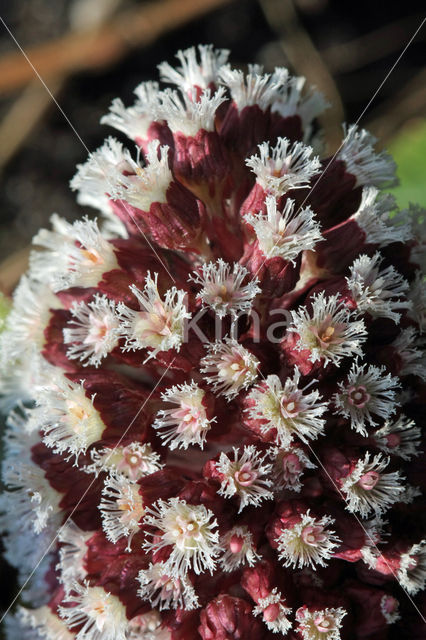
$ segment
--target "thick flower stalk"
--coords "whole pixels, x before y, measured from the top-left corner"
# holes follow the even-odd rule
[[[281,67],[270,74],[253,65],[246,74],[227,65],[228,52],[202,46],[178,53],[179,66],[160,65],[161,78],[171,89],[151,81],[136,88],[136,102],[128,108],[117,98],[103,121],[129,137],[129,145],[111,137],[81,165],[71,183],[79,203],[97,209],[97,218],[84,217],[73,225],[54,214],[51,229],[37,233],[28,271],[19,284],[1,336],[1,403],[7,416],[0,522],[6,557],[17,569],[23,592],[6,620],[7,639],[88,640],[377,640],[424,637],[421,592],[426,582],[425,518],[421,494],[426,484],[421,413],[426,368],[424,362],[425,302],[423,212],[418,206],[398,213],[393,198],[379,191],[395,182],[395,165],[386,153],[374,151],[374,138],[354,125],[345,128],[341,148],[331,161],[323,151],[317,117],[326,106],[323,98]]]

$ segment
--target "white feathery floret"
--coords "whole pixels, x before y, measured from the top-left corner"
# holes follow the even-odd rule
[[[200,372],[205,374],[204,378],[209,385],[211,385],[213,392],[218,395],[223,395],[227,400],[231,400],[237,396],[241,391],[251,386],[255,381],[258,375],[258,370],[260,363],[256,356],[237,342],[234,338],[226,338],[222,341],[216,341],[207,345],[207,355],[200,360]]]
[[[262,455],[254,445],[246,445],[240,450],[234,447],[233,454],[221,453],[218,460],[215,464],[216,470],[222,475],[220,488],[217,493],[227,498],[237,497],[239,501],[239,513],[248,505],[258,506],[265,500],[273,499],[273,494],[271,490],[272,480],[270,476],[272,465],[267,462],[268,454]]]
[[[24,353],[29,354],[35,349],[42,350],[45,342],[44,331],[48,324],[51,317],[51,310],[63,307],[58,297],[54,295],[50,287],[44,283],[33,280],[27,275],[23,275],[13,294],[13,305],[5,320],[0,336],[1,344],[0,359],[4,365],[10,366],[13,360],[21,358]]]
[[[198,297],[204,305],[211,308],[220,319],[229,314],[235,319],[241,314],[251,311],[253,301],[257,294],[261,292],[256,278],[251,278],[248,270],[238,263],[230,265],[220,258],[215,262],[204,263],[201,270],[190,276],[190,280],[202,287]]]
[[[226,99],[225,91],[224,87],[220,87],[212,94],[211,89],[204,89],[201,95],[197,97],[195,88],[189,91],[188,94],[179,94],[177,90],[166,89],[159,94],[159,104],[157,108],[157,114],[159,118],[167,120],[168,125],[173,133],[180,133],[186,136],[193,137],[201,130],[208,132],[214,131],[215,127],[215,120],[216,112],[219,107]]]
[[[383,194],[378,189],[373,186],[365,186],[362,191],[361,202],[357,210],[352,218],[363,231],[365,234],[367,243],[377,245],[381,248],[386,246],[395,242],[407,242],[412,236],[411,224],[408,218],[401,212],[391,216],[390,214],[396,210],[396,202],[394,197],[390,194]]]
[[[229,65],[225,65],[219,70],[219,75],[222,82],[229,90],[233,101],[240,112],[246,107],[256,105],[263,111],[270,107],[279,97],[286,88],[288,81],[288,71],[284,68],[276,68],[273,74],[262,74],[262,68],[256,65],[249,66],[249,72],[245,75],[242,70],[232,69]]]
[[[281,448],[287,448],[296,437],[305,442],[317,438],[323,431],[325,423],[323,416],[327,409],[327,404],[323,402],[317,389],[309,393],[304,393],[307,387],[299,389],[299,384],[301,375],[299,369],[295,367],[293,378],[287,377],[283,385],[277,375],[269,375],[264,381],[253,388],[248,396],[251,405],[246,410],[250,419],[259,420],[262,433],[266,433],[271,430],[276,430],[275,442]]]
[[[140,526],[140,522],[145,513],[144,502],[137,483],[132,482],[122,475],[118,476],[110,475],[105,479],[102,491],[102,498],[99,505],[102,521],[102,527],[108,540],[114,544],[119,540],[126,537],[128,540],[126,551],[130,551],[133,537],[139,530]]]
[[[372,434],[375,444],[380,450],[388,455],[392,455],[400,457],[406,461],[420,454],[419,448],[421,440],[421,430],[416,426],[414,421],[407,418],[403,415],[401,415],[393,422],[387,420],[383,425]]]
[[[71,224],[54,214],[51,218],[53,230],[41,229],[33,239],[33,244],[44,248],[44,251],[32,251],[30,257],[30,277],[48,284],[55,292],[72,287],[96,287],[102,279],[104,274],[119,267],[113,245],[104,237],[99,230],[96,220],[90,220],[86,217]]]
[[[117,218],[112,212],[111,201],[111,195],[119,176],[126,172],[131,172],[132,168],[129,162],[130,158],[129,152],[124,148],[122,143],[112,137],[108,137],[100,148],[90,154],[86,162],[77,166],[77,172],[70,182],[70,186],[73,191],[77,191],[77,202],[82,205],[89,206],[97,209],[109,219]]]
[[[144,601],[148,600],[152,607],[158,608],[159,611],[170,609],[175,609],[182,608],[186,610],[193,610],[199,606],[198,599],[192,584],[187,576],[170,576],[163,562],[150,563],[148,568],[140,571],[137,578],[140,585],[138,592],[138,596]]]
[[[364,129],[358,129],[357,125],[353,124],[345,129],[345,137],[337,154],[337,158],[344,161],[348,172],[357,178],[357,186],[361,185],[381,187],[386,187],[393,186],[398,183],[395,174],[396,168],[396,164],[388,153],[384,152],[376,153],[374,149],[376,138]]]
[[[161,146],[159,140],[154,140],[148,143],[145,158],[145,165],[141,166],[139,160],[134,161],[128,152],[126,158],[129,168],[126,172],[116,176],[110,192],[113,199],[123,201],[131,206],[144,211],[149,211],[152,203],[167,203],[167,191],[173,179],[172,173],[169,166],[169,147],[165,145]]]
[[[380,454],[376,455],[370,460],[370,455],[367,451],[363,459],[358,460],[352,472],[344,478],[341,488],[346,500],[346,509],[352,513],[357,513],[363,518],[368,516],[373,512],[379,515],[383,513],[394,503],[400,501],[404,490],[403,479],[399,472],[383,473],[389,463],[389,458],[385,458]]]
[[[252,533],[246,525],[241,526],[237,525],[228,530],[220,539],[220,544],[223,554],[220,558],[219,563],[224,572],[230,572],[234,571],[243,566],[247,565],[251,567],[255,565],[262,557],[257,553]]]
[[[130,289],[138,301],[140,310],[136,311],[128,307],[123,303],[118,303],[117,310],[120,318],[122,334],[125,338],[124,351],[149,348],[150,350],[147,360],[154,357],[161,351],[167,351],[171,349],[180,350],[184,337],[185,320],[191,317],[187,310],[185,302],[187,293],[174,287],[166,291],[165,296],[161,297],[158,290],[158,274],[154,273],[154,279],[149,272],[145,279],[145,286],[143,290],[138,289],[135,285],[131,285]]]
[[[300,568],[308,566],[315,570],[317,565],[325,567],[337,548],[342,542],[329,527],[335,522],[330,516],[324,516],[320,519],[313,517],[308,510],[295,525],[289,526],[280,533],[277,539],[279,558],[285,567]]]
[[[356,259],[350,268],[350,276],[346,278],[348,288],[351,292],[357,305],[357,310],[361,313],[368,313],[373,317],[386,317],[398,323],[401,315],[396,310],[410,309],[411,304],[407,297],[409,286],[408,282],[391,266],[381,269],[380,267],[383,260],[382,255],[378,252],[372,257],[363,254]]]
[[[259,155],[253,155],[244,162],[256,176],[256,181],[265,191],[278,197],[295,188],[302,188],[308,186],[310,178],[320,170],[320,162],[317,156],[313,156],[313,149],[300,142],[291,143],[289,139],[279,137],[275,146],[271,147],[268,141],[258,145]]]
[[[377,424],[372,415],[387,419],[395,413],[397,404],[395,393],[399,386],[398,379],[388,374],[384,366],[378,367],[373,365],[361,364],[357,360],[352,363],[351,369],[344,382],[338,384],[339,391],[333,397],[333,403],[337,413],[349,419],[351,427],[364,436],[368,436],[367,425],[373,426]]]
[[[405,552],[401,556],[399,568],[397,573],[397,577],[400,583],[407,591],[410,595],[414,595],[425,588],[426,584],[426,539],[413,545]]]
[[[72,316],[63,331],[64,343],[68,345],[67,357],[71,359],[77,359],[85,366],[91,366],[98,367],[101,363],[118,344],[121,331],[115,303],[104,295],[97,294],[87,303],[83,301],[73,303],[70,309]]]
[[[118,597],[107,592],[100,586],[90,587],[86,582],[82,585],[75,582],[70,592],[63,601],[64,605],[71,602],[72,606],[58,606],[58,612],[70,630],[76,627],[81,627],[75,636],[76,640],[127,640],[128,623],[125,606],[121,602]]]
[[[51,383],[39,386],[37,397],[37,405],[31,415],[31,421],[35,421],[43,433],[43,442],[57,453],[69,452],[77,457],[81,454],[85,454],[88,448],[94,443],[100,440],[106,427],[99,413],[93,405],[94,395],[90,399],[86,395],[82,382],[78,383],[69,380],[62,374],[52,371]]]
[[[287,198],[283,209],[279,212],[275,196],[267,196],[265,200],[266,208],[266,213],[260,212],[256,214],[249,213],[245,217],[245,221],[253,227],[261,250],[267,259],[278,257],[294,262],[296,257],[304,250],[313,250],[317,242],[322,240],[319,225],[312,210],[309,206],[301,208],[296,206],[295,201]]]
[[[101,118],[101,124],[108,125],[125,134],[133,141],[146,139],[148,135],[148,130],[154,119],[154,114],[158,104],[159,86],[157,82],[148,81],[138,85],[134,91],[137,99],[132,107],[126,107],[120,98],[115,98],[112,102],[109,113],[105,115]]]
[[[417,376],[424,381],[426,380],[426,363],[424,350],[425,342],[425,338],[418,336],[414,327],[409,327],[402,330],[397,338],[391,343],[391,347],[397,352],[400,364],[399,375],[404,376],[412,375]]]
[[[159,499],[152,507],[148,508],[145,523],[153,528],[152,541],[146,540],[143,546],[148,552],[154,553],[166,547],[171,547],[171,553],[164,563],[165,569],[170,576],[175,577],[186,576],[189,570],[193,570],[197,575],[208,571],[212,574],[216,567],[216,559],[220,552],[218,528],[217,522],[212,511],[203,505],[192,505],[179,498],[171,498],[166,501]]]
[[[296,348],[300,350],[306,350],[310,352],[309,358],[312,363],[323,359],[325,365],[331,362],[337,366],[344,357],[352,357],[356,355],[362,355],[361,344],[366,340],[367,332],[363,320],[356,319],[353,313],[340,301],[338,294],[326,298],[323,291],[318,294],[313,295],[310,301],[310,309],[302,307],[295,311],[291,310],[292,322],[287,331],[296,333],[298,337]]]
[[[292,613],[292,609],[285,606],[285,601],[282,595],[275,586],[266,597],[260,598],[256,601],[256,606],[253,610],[253,615],[258,616],[262,616],[264,622],[267,628],[274,633],[286,635],[288,630],[292,627],[292,623],[287,617]]]
[[[203,448],[207,434],[216,418],[211,418],[207,416],[205,393],[195,382],[191,382],[172,386],[160,395],[165,403],[173,405],[172,408],[162,409],[158,412],[152,425],[157,431],[164,444],[171,450],[178,448],[187,449],[189,445],[197,445]]]
[[[202,89],[207,89],[213,84],[217,84],[219,69],[228,61],[229,51],[224,49],[214,49],[212,45],[198,45],[198,47],[192,47],[185,50],[179,50],[176,55],[181,65],[176,69],[166,62],[161,63],[158,67],[161,79],[164,81],[175,85],[185,93],[189,92],[195,87]]]
[[[88,473],[92,473],[97,476],[103,472],[118,476],[122,475],[130,480],[134,482],[163,468],[164,466],[158,453],[154,451],[150,443],[142,443],[135,441],[128,444],[115,446],[113,448],[91,449],[90,454],[92,462],[83,469]]]
[[[340,630],[342,625],[342,619],[347,613],[342,607],[334,608],[326,608],[321,610],[317,609],[309,609],[305,606],[298,609],[295,616],[298,623],[296,630],[300,633],[303,640],[341,640]]]

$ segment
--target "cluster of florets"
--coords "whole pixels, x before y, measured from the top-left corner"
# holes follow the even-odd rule
[[[130,148],[111,137],[79,167],[71,183],[79,203],[97,208],[99,219],[84,218],[73,225],[54,215],[51,228],[36,235],[28,273],[21,279],[1,338],[3,407],[8,409],[0,523],[8,560],[17,567],[22,587],[21,603],[7,619],[8,638],[63,640],[262,640],[284,637],[295,640],[422,638],[419,593],[426,583],[425,515],[420,496],[426,480],[420,426],[416,426],[426,374],[422,334],[426,327],[426,296],[422,271],[426,255],[419,207],[398,213],[393,198],[378,191],[394,182],[394,164],[385,152],[375,153],[373,137],[353,125],[344,130],[343,143],[333,160],[324,157],[317,118],[326,106],[324,99],[280,67],[270,74],[253,65],[246,74],[227,65],[227,52],[202,46],[178,54],[180,66],[160,65],[161,79],[177,88],[161,88],[155,81],[139,85],[131,108],[116,99],[103,121],[131,138]]]

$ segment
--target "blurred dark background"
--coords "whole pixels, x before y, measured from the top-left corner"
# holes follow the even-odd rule
[[[127,105],[133,101],[132,90],[141,81],[156,78],[156,65],[166,59],[172,62],[176,51],[200,42],[230,49],[232,63],[243,66],[250,62],[263,63],[267,72],[277,65],[288,66],[293,73],[307,76],[309,82],[321,90],[332,105],[323,123],[330,153],[339,146],[342,119],[352,123],[358,119],[426,14],[424,1],[330,0],[108,0],[0,0],[0,14],[4,23],[0,23],[0,171],[1,177],[0,242],[0,287],[7,295],[25,266],[26,248],[38,227],[47,225],[53,211],[71,220],[81,214],[68,185],[78,163],[86,160],[87,150],[97,148],[111,131],[98,123],[114,96],[120,96]],[[402,207],[410,200],[426,205],[425,167],[426,143],[425,109],[426,105],[426,24],[418,33],[361,119],[361,124],[380,137],[380,144],[395,153],[403,186],[394,191]],[[78,136],[54,103],[20,50],[17,43],[23,48],[77,132]],[[11,579],[4,569],[0,587],[1,609],[10,602]]]
[[[268,71],[276,65],[287,65],[295,74],[304,75],[323,92],[332,106],[324,122],[330,152],[339,145],[342,118],[351,123],[358,118],[426,14],[424,2],[419,1],[263,0],[56,0],[2,0],[0,15],[49,87],[81,138],[77,136],[43,87],[4,25],[0,23],[0,171],[2,185],[0,215],[0,261],[13,255],[1,269],[0,280],[5,290],[21,266],[22,255],[15,252],[27,246],[32,236],[54,211],[70,219],[81,214],[68,187],[77,163],[84,160],[87,154],[82,142],[92,151],[110,131],[98,123],[113,98],[119,94],[127,105],[133,100],[132,90],[141,81],[155,77],[157,64],[166,58],[171,62],[176,51],[198,42],[231,49],[233,64],[262,63]],[[425,69],[426,31],[424,25],[360,121],[380,138],[380,143],[394,151],[400,163],[403,186],[398,193],[402,205],[410,199],[426,202],[423,179],[425,140],[426,73]]]

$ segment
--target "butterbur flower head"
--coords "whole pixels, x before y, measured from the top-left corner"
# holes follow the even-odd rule
[[[236,318],[239,314],[249,312],[254,298],[260,291],[256,279],[251,279],[246,268],[238,264],[231,265],[220,259],[215,263],[204,264],[200,272],[191,276],[191,280],[202,287],[198,295],[202,305],[212,309],[219,318],[229,315]]]
[[[33,242],[37,246],[46,248],[46,252],[32,252],[30,259],[31,270],[35,279],[44,281],[50,285],[55,292],[72,286],[87,287],[95,286],[101,281],[104,274],[118,267],[114,246],[104,238],[98,227],[96,220],[83,219],[71,224],[55,215],[51,219],[54,231],[43,229],[34,237]]]
[[[163,409],[159,411],[153,424],[164,444],[168,445],[170,449],[181,448],[187,449],[189,445],[196,444],[203,448],[207,434],[216,418],[208,418],[205,391],[192,381],[190,384],[177,385],[167,389],[161,396],[167,406],[171,404],[172,408]]]
[[[425,437],[419,420],[424,405],[426,307],[424,210],[415,204],[400,212],[393,196],[382,191],[395,183],[395,165],[386,152],[374,150],[375,138],[356,125],[345,125],[338,154],[327,159],[319,115],[327,107],[324,97],[282,66],[266,74],[260,65],[233,69],[224,50],[201,44],[177,53],[176,66],[166,61],[159,66],[160,80],[138,84],[133,105],[114,99],[102,121],[128,138],[126,143],[110,137],[79,166],[70,186],[79,202],[96,213],[71,223],[54,213],[50,227],[36,233],[27,271],[14,293],[10,311],[0,327],[0,410],[5,412],[0,530],[6,560],[16,567],[20,592],[5,625],[6,640],[264,640],[271,637],[304,640],[424,637],[408,599],[398,610],[399,582],[411,598],[426,586],[426,544],[422,535]]]
[[[134,161],[130,156],[126,156],[128,166],[128,170],[124,173],[120,174],[119,183],[115,186],[111,194],[113,198],[123,200],[132,206],[143,211],[149,211],[151,204],[155,202],[166,202],[166,193],[169,186],[173,179],[171,171],[169,167],[168,155],[169,149],[167,145],[160,146],[158,141],[153,141],[148,144],[146,155],[146,166],[142,167],[139,163]]]
[[[253,611],[254,615],[262,616],[266,627],[274,633],[280,633],[285,635],[292,625],[291,621],[289,620],[288,616],[292,611],[290,608],[286,607],[283,601],[281,593],[275,587],[270,594],[266,598],[261,598],[257,601],[257,605]]]
[[[317,172],[320,166],[319,159],[312,156],[313,150],[309,147],[301,143],[291,144],[287,138],[278,138],[277,145],[271,150],[267,141],[259,146],[259,155],[252,156],[245,162],[256,175],[256,179],[266,192],[279,196],[291,189],[304,187],[309,183],[309,179]]]
[[[214,392],[218,395],[224,395],[229,401],[238,395],[240,391],[249,387],[253,384],[257,377],[259,362],[255,355],[241,345],[235,340],[227,337],[223,342],[217,341],[207,346],[209,353],[199,362],[202,366],[201,371],[205,374],[204,379],[211,385]]]
[[[83,382],[77,383],[67,379],[62,374],[56,375],[52,374],[51,384],[43,387],[39,390],[38,405],[34,410],[31,419],[37,421],[44,435],[43,441],[57,453],[68,452],[77,456],[87,451],[88,447],[101,438],[105,425],[99,413],[95,408],[93,403],[94,397],[87,397],[84,387]]]
[[[394,309],[408,308],[412,305],[405,295],[408,289],[408,284],[392,266],[380,270],[381,258],[377,252],[372,258],[362,255],[356,259],[350,269],[352,275],[347,279],[348,287],[352,293],[360,311],[369,313],[374,317],[387,317],[399,323],[400,315]]]
[[[390,505],[402,498],[402,493],[404,489],[399,472],[383,473],[390,461],[379,454],[371,460],[368,452],[363,459],[358,460],[353,470],[344,480],[342,484],[342,491],[346,494],[347,504],[347,509],[364,517],[368,516],[372,511],[378,514],[384,513]]]
[[[250,405],[246,410],[250,419],[260,420],[260,431],[266,433],[272,429],[276,431],[276,443],[283,448],[288,447],[296,436],[304,442],[317,438],[324,428],[324,421],[322,416],[326,410],[326,405],[320,401],[319,391],[313,391],[309,393],[304,393],[304,389],[299,387],[300,373],[296,367],[293,378],[288,377],[283,387],[278,376],[274,375],[268,376],[264,382],[254,387],[249,396]]]
[[[307,566],[314,568],[318,565],[325,566],[340,542],[339,538],[335,534],[331,529],[329,525],[333,524],[333,519],[326,516],[320,519],[311,516],[308,510],[299,521],[282,531],[277,541],[279,554],[280,559],[286,567],[300,568]]]
[[[132,285],[131,290],[139,304],[140,310],[136,311],[119,302],[117,310],[120,316],[122,331],[126,341],[126,349],[132,350],[150,348],[149,357],[153,357],[160,351],[166,351],[172,348],[178,351],[183,341],[185,319],[189,317],[185,304],[186,292],[173,287],[166,292],[163,300],[158,291],[158,277],[156,273],[153,279],[149,273],[143,291]]]
[[[212,573],[216,565],[216,558],[219,552],[217,525],[213,512],[202,505],[191,505],[177,498],[172,498],[167,502],[160,499],[152,508],[148,509],[145,523],[159,530],[159,535],[152,534],[152,541],[145,542],[145,549],[156,551],[169,546],[173,548],[165,564],[165,568],[171,576],[185,576],[190,567],[198,574],[208,571]]]
[[[73,590],[66,598],[66,602],[74,603],[73,607],[61,606],[59,612],[69,628],[81,627],[76,636],[80,640],[84,638],[92,640],[100,640],[104,638],[108,640],[125,640],[128,624],[124,606],[117,597],[107,592],[101,587],[92,587],[75,583]]]
[[[174,608],[172,609],[183,608],[190,610],[198,607],[198,600],[191,582],[186,576],[175,577],[169,575],[164,563],[160,563],[150,564],[149,568],[139,572],[138,579],[140,584],[139,595],[144,600],[149,600],[152,606],[160,610]]]
[[[247,526],[234,526],[220,539],[221,547],[224,552],[219,562],[225,572],[231,572],[244,565],[253,566],[260,558],[259,554],[257,553],[252,534],[250,530]]]
[[[343,608],[328,608],[321,610],[311,610],[306,607],[302,607],[296,611],[296,618],[299,623],[297,629],[301,634],[303,640],[341,640],[341,636],[340,631],[343,617],[348,613]]]
[[[424,588],[426,583],[426,541],[422,540],[421,542],[413,545],[403,553],[400,560],[400,564],[398,572],[398,577],[403,585],[410,594],[415,594]]]
[[[64,331],[64,343],[72,345],[67,350],[67,357],[71,359],[78,359],[86,366],[93,366],[98,367],[103,359],[117,346],[120,336],[120,326],[114,301],[110,300],[105,296],[96,295],[92,301],[87,302],[74,303],[71,309],[72,317]]]
[[[337,413],[349,418],[351,427],[366,436],[368,432],[366,426],[367,424],[376,425],[371,413],[384,418],[388,418],[395,412],[396,404],[395,391],[398,387],[398,380],[385,372],[385,367],[380,368],[373,366],[360,365],[355,360],[345,382],[339,384],[339,392],[333,398]]]
[[[311,362],[322,360],[326,363],[338,364],[343,357],[358,355],[362,354],[361,347],[366,337],[366,330],[363,320],[356,320],[353,313],[338,300],[338,295],[331,296],[327,299],[322,292],[312,297],[311,309],[303,308],[298,311],[292,311],[292,324],[288,330],[298,335],[297,349],[308,351]]]
[[[227,498],[237,496],[240,503],[239,512],[246,506],[252,504],[257,505],[264,500],[272,499],[273,495],[270,489],[272,482],[268,476],[273,466],[269,463],[265,463],[266,455],[262,456],[253,445],[247,445],[241,453],[237,448],[233,448],[233,454],[226,454],[222,452],[216,465],[216,469],[219,475],[221,486],[217,493]]]
[[[297,209],[293,200],[287,199],[282,212],[278,210],[275,198],[267,195],[265,202],[266,206],[266,213],[250,214],[245,216],[245,221],[254,228],[259,244],[260,249],[267,258],[280,257],[288,261],[294,261],[301,251],[313,249],[316,243],[321,240],[321,236],[318,225],[315,220],[313,212],[309,206],[302,209]]]
[[[145,509],[143,499],[139,491],[139,486],[131,482],[122,476],[117,477],[111,476],[106,479],[102,493],[102,499],[99,505],[102,519],[102,526],[106,536],[111,542],[115,543],[123,537],[128,539],[128,543],[127,550],[129,550],[133,536],[139,531],[139,523],[145,513]]]
[[[132,442],[128,445],[124,446],[116,446],[112,448],[92,449],[90,453],[92,463],[87,466],[85,470],[90,473],[98,474],[103,471],[115,475],[122,475],[134,482],[145,476],[155,472],[161,469],[163,465],[159,455],[154,451],[149,443],[142,444],[138,442]]]

